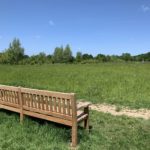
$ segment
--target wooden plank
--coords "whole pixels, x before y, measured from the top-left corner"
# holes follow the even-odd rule
[[[37,97],[37,109],[41,110],[39,109],[41,109],[40,104],[40,96],[39,95],[35,96]]]
[[[32,95],[32,107],[35,108],[35,96],[37,95],[33,94]]]
[[[77,105],[77,110],[79,110],[83,108],[89,107],[91,104],[90,102],[78,102]]]
[[[54,97],[61,97],[66,99],[70,99],[73,94],[74,96],[74,93],[65,93],[52,91],[42,90],[32,89],[26,88],[22,88],[22,92],[25,93],[35,94],[38,95],[42,95]]]
[[[23,93],[22,92],[23,96],[23,101],[24,101],[23,105],[27,106],[27,95]]]
[[[72,146],[75,147],[76,147],[77,143],[78,143],[77,136],[77,109],[76,105],[77,107],[76,103],[76,99],[74,94],[71,99],[72,103]]]
[[[12,99],[12,103],[15,103],[14,92],[13,90],[11,93]]]
[[[12,102],[12,93],[11,95],[12,91],[9,91],[9,102],[13,103]]]
[[[3,90],[7,90],[16,91],[17,92],[18,91],[18,87],[11,86],[1,85],[0,84],[0,89]]]
[[[45,96],[41,95],[41,102],[42,110],[44,110],[44,102],[45,104],[44,100],[44,97]]]
[[[64,115],[59,113],[47,111],[45,110],[41,110],[29,107],[25,106],[23,106],[23,109],[26,110],[33,112],[42,113],[40,114],[50,115],[56,117],[62,118],[68,120],[72,120],[72,117],[70,116]]]
[[[46,120],[58,123],[70,126],[72,125],[71,121],[62,119],[61,118],[51,117],[53,116],[48,116],[41,114],[33,112],[28,111],[24,111],[24,114],[30,116],[43,119]]]
[[[15,91],[14,94],[15,104],[17,104],[17,95]]]
[[[34,95],[30,94],[30,107],[34,108],[33,107],[33,96]]]
[[[49,103],[48,102],[48,97],[46,95],[45,99],[46,109],[46,111],[49,111],[49,106],[48,108]]]
[[[12,97],[11,92],[13,91],[9,91],[9,102],[12,103]]]
[[[52,104],[53,106],[52,101],[52,97],[49,97],[49,99],[50,111],[53,112],[53,109]]]
[[[19,97],[20,111],[20,122],[24,121],[23,120],[23,101],[22,97],[21,88],[19,86],[18,91]]]
[[[71,116],[69,115],[71,115],[70,110],[70,101],[71,100],[67,99],[67,115]]]
[[[9,102],[8,95],[8,90],[5,91],[6,101]]]
[[[56,97],[53,97],[53,102],[54,112],[57,112],[56,99]]]
[[[78,123],[84,120],[88,117],[88,114],[85,114],[83,115],[79,118],[77,120]]]
[[[8,100],[11,104],[11,97],[10,92],[12,91],[7,91]]]
[[[38,108],[37,95],[34,95],[34,103],[36,110]]]
[[[62,102],[63,102],[62,105],[63,110],[63,114],[66,114],[66,110],[65,99],[63,97]]]
[[[27,102],[28,107],[30,107],[30,96],[31,95],[27,94],[27,100],[26,98]]]
[[[2,97],[4,97],[4,101],[7,102],[6,94],[6,90],[2,91],[4,92],[4,96]]]
[[[12,107],[20,108],[19,104],[16,104],[4,101],[1,101],[2,106],[3,105],[6,105]]]
[[[16,108],[14,107],[1,104],[0,108],[1,107],[3,109],[9,110],[15,112],[20,113],[20,109],[18,108]]]
[[[5,101],[8,102],[7,99],[7,91],[5,90],[4,92],[5,96],[4,94],[5,98]]]
[[[61,98],[58,98],[58,112],[61,113]]]
[[[2,95],[2,101],[4,101],[4,90],[1,91]]]

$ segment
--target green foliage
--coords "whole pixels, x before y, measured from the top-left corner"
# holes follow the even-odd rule
[[[84,60],[93,59],[93,56],[90,54],[86,54],[88,53],[84,54],[83,53],[82,58]]]
[[[67,44],[65,48],[61,47],[56,47],[54,51],[53,58],[53,63],[68,63],[73,62],[72,52],[70,46],[68,45]]]
[[[19,39],[17,39],[15,38],[12,42],[11,44],[10,42],[9,48],[5,50],[4,54],[3,55],[3,59],[4,63],[14,64],[18,64],[18,63],[22,58],[23,60],[24,54],[24,48],[21,47],[21,43],[20,43]]]
[[[60,47],[56,47],[53,54],[46,55],[44,52],[42,52],[37,55],[28,56],[24,54],[24,48],[22,48],[19,39],[15,38],[10,44],[8,49],[6,49],[1,53],[0,54],[0,64],[21,64],[25,65],[28,64],[33,65],[37,64],[62,63],[74,63],[72,62],[85,64],[90,63],[112,62],[124,62],[139,61],[143,62],[148,61],[150,61],[150,52],[148,52],[148,53],[135,56],[131,56],[131,54],[129,53],[124,53],[120,56],[116,55],[110,55],[98,54],[98,55],[94,57],[90,54],[85,53],[85,54],[80,53],[82,52],[77,52],[76,57],[75,59],[72,55],[72,51],[69,44],[64,48],[62,46]]]
[[[76,62],[81,62],[82,60],[82,53],[81,52],[77,52],[76,57]]]
[[[133,57],[135,61],[150,61],[150,52],[147,53],[139,55]]]
[[[121,57],[124,61],[132,61],[132,57],[131,54],[127,53],[123,53]]]
[[[98,54],[96,57],[97,60],[101,62],[106,62],[107,61],[107,57],[106,56],[102,54]]]
[[[63,47],[56,47],[54,51],[53,58],[53,62],[56,63],[62,63],[63,61]]]
[[[63,51],[63,62],[68,63],[68,62],[72,62],[73,58],[72,60],[72,53],[71,49],[69,45],[66,45],[65,49]]]

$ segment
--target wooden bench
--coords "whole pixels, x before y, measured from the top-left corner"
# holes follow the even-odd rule
[[[89,107],[90,103],[78,103],[76,102],[76,98],[74,93],[68,93],[54,92],[50,91],[33,89],[18,87],[14,87],[10,86],[0,85],[0,108],[20,113],[20,122],[22,122],[24,117],[24,115],[26,115],[43,119],[66,125],[72,127],[72,145],[74,148],[77,144],[77,134],[78,124],[83,121],[84,123],[84,127],[89,130]]]

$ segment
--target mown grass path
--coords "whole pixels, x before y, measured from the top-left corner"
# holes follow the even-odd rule
[[[124,116],[122,115],[135,118],[142,118],[147,120],[150,119],[150,110],[146,109],[130,109],[126,107],[117,106],[113,105],[103,104],[93,104],[90,106],[91,110],[95,110],[99,112],[108,113],[112,114],[110,115],[119,116]]]

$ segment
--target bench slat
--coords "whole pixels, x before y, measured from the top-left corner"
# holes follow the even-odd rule
[[[74,93],[67,93],[57,92],[42,90],[32,89],[26,88],[22,88],[22,92],[25,93],[29,93],[39,95],[45,95],[53,97],[62,97],[66,99],[70,99],[71,97]]]
[[[67,116],[65,116],[62,114],[54,112],[47,111],[45,110],[41,110],[33,108],[27,106],[23,106],[23,109],[29,111],[37,112],[38,113],[45,114],[51,116],[53,116],[61,118],[68,120],[72,120],[72,117],[70,116],[65,115]]]
[[[72,122],[68,120],[65,120],[61,118],[57,118],[52,116],[48,116],[41,114],[39,114],[37,113],[24,110],[24,114],[30,116],[43,119],[46,120],[55,122],[70,126],[72,126]]]

